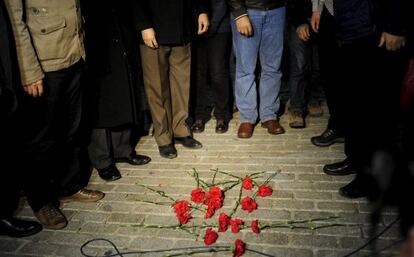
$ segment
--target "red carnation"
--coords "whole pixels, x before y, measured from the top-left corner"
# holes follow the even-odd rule
[[[245,251],[245,244],[242,240],[238,239],[235,242],[235,244],[233,252],[233,257],[238,257],[243,255]]]
[[[253,187],[253,183],[252,179],[248,176],[246,176],[243,181],[243,188],[247,190],[251,190]]]
[[[215,211],[214,207],[210,206],[209,207],[208,205],[207,210],[205,214],[205,218],[204,216],[205,219],[211,218],[215,213]]]
[[[242,199],[241,203],[242,207],[243,210],[247,210],[250,214],[253,210],[257,209],[257,204],[253,199],[248,196],[246,196],[246,197]]]
[[[216,241],[218,237],[218,236],[217,232],[213,231],[212,228],[207,228],[204,238],[204,241],[205,245],[210,245],[216,242]]]
[[[215,186],[214,186],[210,188],[209,192],[207,192],[206,197],[207,198],[217,198],[221,199],[223,194],[220,188],[221,187]]]
[[[235,219],[230,221],[231,227],[232,232],[234,233],[238,233],[240,230],[240,225],[244,224],[242,223],[244,222],[240,219]]]
[[[228,225],[232,224],[230,219],[225,213],[221,213],[219,217],[219,227],[218,231],[220,232],[224,232],[227,231],[228,227]]]
[[[259,196],[264,197],[272,195],[273,190],[272,189],[271,187],[263,185],[262,184],[259,188],[258,193]]]
[[[180,223],[182,224],[186,224],[192,217],[189,213],[184,213],[180,214],[177,214],[177,217]]]
[[[192,219],[192,216],[188,213],[190,210],[190,206],[188,201],[182,200],[183,201],[179,201],[174,204],[173,207],[175,210],[176,215],[178,219],[181,224],[186,224],[191,217]]]
[[[198,188],[194,189],[191,193],[191,200],[196,203],[200,203],[204,201],[205,195],[205,194],[201,188]]]
[[[258,220],[252,220],[251,224],[251,228],[254,233],[259,234],[260,232],[259,224]]]
[[[184,200],[182,200],[177,202],[173,205],[173,209],[174,208],[176,213],[182,213],[190,211],[189,202]]]

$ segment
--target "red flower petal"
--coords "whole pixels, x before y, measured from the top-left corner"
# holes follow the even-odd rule
[[[251,228],[254,233],[259,234],[260,232],[259,224],[258,220],[252,220],[251,224]]]
[[[191,193],[191,200],[196,203],[200,203],[204,201],[205,197],[205,193],[201,188],[198,188],[194,189]]]
[[[232,224],[230,219],[225,213],[221,213],[219,217],[219,227],[218,232],[223,232],[227,231],[228,227],[228,225]]]
[[[264,197],[272,195],[273,190],[272,189],[271,187],[263,185],[262,184],[259,188],[258,193],[259,196]]]
[[[213,231],[212,228],[207,228],[204,238],[204,241],[205,245],[210,245],[216,242],[216,241],[218,237],[218,236],[217,232]]]
[[[242,223],[244,222],[240,219],[233,219],[235,220],[231,220],[230,225],[231,223],[231,229],[233,233],[238,233],[240,230],[240,225],[244,224]]]
[[[258,209],[257,208],[257,204],[253,199],[248,196],[247,196],[241,200],[242,209],[248,211],[250,213],[254,210]]]
[[[245,244],[242,240],[238,239],[235,242],[235,247],[233,251],[233,257],[238,257],[243,255],[245,251]]]
[[[247,190],[251,190],[253,187],[253,182],[251,178],[247,176],[246,176],[243,181],[243,188]]]

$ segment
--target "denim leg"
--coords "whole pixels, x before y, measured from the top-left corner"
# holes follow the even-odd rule
[[[235,90],[236,104],[240,114],[240,121],[243,122],[256,123],[257,117],[257,96],[255,78],[255,72],[261,36],[263,12],[254,10],[248,10],[249,17],[251,21],[254,33],[252,37],[245,37],[238,32],[233,17],[231,22],[232,28],[234,53],[236,57]]]
[[[283,51],[285,16],[286,9],[283,7],[267,11],[266,10],[264,18],[262,21],[262,25],[260,47],[260,54],[261,72],[259,92],[260,96],[260,110],[259,108],[260,120],[263,122],[270,120],[275,120],[280,106],[280,102],[279,93],[281,85],[281,80],[282,74],[281,69],[281,63]]]
[[[309,66],[307,57],[308,53],[308,48],[307,43],[301,40],[297,35],[295,26],[293,24],[289,24],[288,28],[289,46],[289,60],[290,58],[289,67],[290,68],[289,75],[288,85],[290,92],[290,111],[294,112],[298,112],[303,113],[305,106],[305,94],[306,84],[305,78],[308,67]]]

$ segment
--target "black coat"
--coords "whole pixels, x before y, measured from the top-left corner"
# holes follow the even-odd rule
[[[138,44],[137,40],[138,36],[133,26],[132,2],[136,0],[100,0],[98,10],[96,7],[97,3],[94,1],[86,0],[82,2],[82,11],[85,18],[87,67],[88,65],[87,76],[90,87],[89,99],[84,100],[90,103],[90,115],[89,119],[94,127],[99,128],[112,128],[126,125],[139,123],[140,114],[143,109],[144,99],[143,87],[139,57]]]
[[[16,62],[16,58],[14,42],[11,26],[7,11],[3,1],[0,1],[0,118],[3,118],[3,114],[8,116],[17,109],[17,103],[16,92],[21,90],[18,75],[19,77],[18,67]]]
[[[181,45],[192,41],[196,36],[197,24],[197,19],[199,14],[207,12],[204,4],[202,3],[206,0],[140,0],[134,2],[134,8],[135,28],[139,31],[150,28],[154,28],[158,43],[162,45]]]

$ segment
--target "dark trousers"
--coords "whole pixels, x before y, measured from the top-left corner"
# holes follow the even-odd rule
[[[219,33],[207,38],[200,39],[195,47],[197,48],[196,65],[196,77],[195,97],[195,118],[203,120],[205,122],[210,119],[211,105],[214,105],[214,115],[217,119],[221,119],[227,121],[231,119],[232,110],[230,101],[231,97],[231,87],[229,75],[229,58],[231,47],[231,32],[227,33]],[[210,102],[210,94],[212,97],[213,103]]]
[[[324,11],[321,18],[320,33],[324,39],[321,43],[324,63],[321,56],[322,72],[329,73],[324,77],[328,79],[326,89],[328,104],[331,115],[330,126],[339,127],[343,129],[345,136],[345,153],[350,161],[357,171],[361,171],[366,167],[370,167],[373,153],[378,150],[390,149],[397,128],[398,102],[405,64],[403,52],[391,52],[378,47],[380,35],[374,34],[360,39],[348,44],[338,44],[333,33],[333,17]],[[331,59],[331,63],[326,62]]]
[[[131,143],[131,128],[117,129],[96,128],[92,130],[91,141],[88,147],[88,151],[91,163],[97,169],[102,169],[114,164],[116,158],[120,158],[127,157],[135,153]]]
[[[344,98],[341,92],[342,88],[339,84],[342,82],[341,71],[339,67],[340,63],[339,50],[339,46],[335,37],[335,23],[334,18],[325,8],[322,12],[319,31],[320,37],[320,51],[319,49],[321,75],[323,80],[324,89],[326,100],[330,115],[327,127],[330,129],[344,131],[343,125],[344,117],[342,111],[346,108],[342,107],[347,104],[344,102]]]
[[[302,41],[298,36],[296,32],[296,27],[292,24],[288,24],[289,56],[289,79],[288,84],[290,92],[290,110],[293,111],[301,112],[305,111],[306,104],[318,103],[323,98],[322,85],[320,78],[319,58],[318,49],[318,42],[316,38],[313,38],[307,42]]]
[[[12,116],[0,114],[1,125],[0,128],[0,162],[2,166],[1,170],[2,178],[0,181],[0,200],[1,204],[0,213],[0,217],[9,217],[13,215],[17,207],[21,191],[23,190],[32,209],[36,212],[43,206],[49,203],[58,204],[56,196],[50,192],[50,188],[49,177],[41,165],[33,165],[28,155],[24,153],[25,145],[23,139],[25,135],[30,129],[29,123],[24,127],[20,126],[23,124],[20,120],[20,107],[16,112]]]
[[[38,173],[47,173],[47,176],[53,184],[46,189],[50,192],[52,192],[57,196],[67,196],[73,194],[87,185],[90,177],[90,170],[85,146],[81,148],[80,133],[81,111],[82,113],[80,79],[83,68],[83,60],[68,68],[53,72],[46,72],[43,80],[44,88],[44,96],[37,98],[26,96],[22,104],[23,114],[20,126],[24,127],[24,142],[26,146],[23,150],[25,158],[27,158],[30,169]]]

